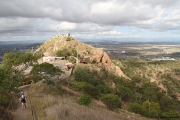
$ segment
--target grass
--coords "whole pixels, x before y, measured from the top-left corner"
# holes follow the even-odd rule
[[[117,120],[121,119],[125,120],[127,119],[142,120],[147,119],[140,116],[141,115],[134,114],[127,112],[122,112],[121,108],[116,110],[117,111],[110,111],[106,108],[98,105],[92,102],[91,104],[86,107],[77,103],[78,97],[68,93],[64,91],[59,87],[47,85],[41,85],[39,86],[35,86],[31,88],[30,89],[31,99],[39,120],[60,120],[58,119],[67,120],[77,120],[81,119],[86,120],[110,120],[108,119]],[[121,64],[118,61],[116,65],[120,65],[123,69],[125,73],[126,74],[131,76],[128,77],[132,77],[143,78],[140,81],[139,85],[147,83],[152,79],[156,81],[159,86],[162,85],[167,89],[168,89],[168,95],[173,97],[175,92],[179,93],[179,89],[180,83],[178,80],[179,76],[176,75],[174,70],[172,69],[180,69],[179,65],[180,61],[174,62],[167,61],[159,62],[151,62],[153,63],[146,61],[134,61],[128,62],[128,60],[124,61],[123,60]],[[135,63],[138,62],[138,64]],[[142,63],[143,65],[140,64]]]
[[[131,119],[138,120],[146,120],[147,118],[142,117],[139,115],[133,114],[126,111],[127,112],[125,112],[120,109],[119,108],[116,112],[110,111],[105,107],[99,106],[96,104],[92,102],[89,106],[86,106],[80,105],[77,103],[78,97],[73,96],[66,93],[67,92],[61,91],[59,88],[59,95],[53,93],[47,93],[46,88],[45,90],[46,86],[50,91],[56,89],[56,87],[55,86],[50,89],[48,85],[43,85],[39,86],[34,86],[29,89],[29,93],[31,97],[31,102],[34,107],[36,113],[38,118],[38,120],[60,120],[58,119],[65,120],[120,120],[118,119],[127,120]],[[36,90],[37,88],[37,92]]]

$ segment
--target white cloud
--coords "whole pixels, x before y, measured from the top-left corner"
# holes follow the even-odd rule
[[[79,0],[74,1],[66,0],[37,0],[39,1],[31,0],[28,1],[24,0],[0,0],[0,37],[13,36],[27,36],[42,35],[46,34],[48,35],[55,34],[58,28],[61,32],[65,31],[69,31],[75,34],[80,34],[94,36],[93,34],[98,35],[104,35],[125,36],[125,33],[126,32],[115,30],[113,26],[120,27],[127,27],[132,26],[136,28],[141,28],[145,30],[160,31],[180,30],[180,0],[116,0],[85,0],[87,1]],[[128,31],[129,32],[126,36],[140,36],[131,33],[133,32]]]
[[[93,16],[95,17],[94,22],[114,25],[126,25],[133,24],[139,21],[148,20],[154,17],[158,14],[158,9],[151,8],[148,4],[141,4],[137,6],[134,6],[132,2],[128,1],[124,2],[110,1],[106,1],[108,2],[102,2],[96,3],[91,6],[91,10],[90,10]],[[146,11],[143,10],[147,9],[146,10]]]
[[[111,30],[113,31],[109,31],[99,32],[99,34],[104,35],[118,35],[118,36],[122,34],[122,32],[117,32],[119,31]]]
[[[117,10],[121,8],[120,7],[117,3],[116,5],[114,1],[108,1],[106,2],[102,2],[96,3],[91,6],[91,13],[94,14],[101,15],[112,14],[117,13]]]
[[[76,27],[76,23],[62,22],[59,24],[57,24],[57,28],[60,30],[74,30]]]
[[[163,19],[168,22],[169,21],[180,21],[180,10],[176,10],[172,12],[168,15],[168,16]]]

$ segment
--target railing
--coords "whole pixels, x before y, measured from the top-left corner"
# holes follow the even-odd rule
[[[36,113],[32,104],[31,105],[31,101],[30,97],[31,98],[29,94],[28,93],[27,91],[28,100],[29,99],[30,107],[32,114],[33,120],[38,120],[36,114]],[[20,85],[19,90],[22,89],[27,89],[32,85],[23,85],[25,86],[21,86]]]
[[[32,114],[33,120],[38,120],[37,115],[36,117],[36,113],[33,106],[32,106],[30,98],[30,95],[28,93],[29,101],[30,105]]]

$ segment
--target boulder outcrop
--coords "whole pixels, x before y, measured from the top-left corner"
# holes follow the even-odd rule
[[[107,54],[101,49],[94,49],[92,55],[93,53],[92,58],[92,63],[104,63],[108,65],[111,65],[112,61],[111,63],[111,60]]]
[[[92,53],[92,63],[98,63],[99,66],[103,67],[109,72],[113,72],[115,75],[126,78],[126,79],[130,79],[130,78],[126,76],[118,66],[115,66],[115,65],[111,60],[107,54],[107,53],[103,51],[105,50],[95,48]]]

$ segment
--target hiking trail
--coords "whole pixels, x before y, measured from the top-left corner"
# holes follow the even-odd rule
[[[30,105],[29,100],[27,95],[27,91],[24,91],[26,98],[27,96],[26,103],[26,108],[24,111],[22,108],[21,101],[18,101],[18,105],[16,110],[12,112],[14,113],[12,113],[13,115],[13,120],[29,120],[29,115],[31,108],[30,110]]]

